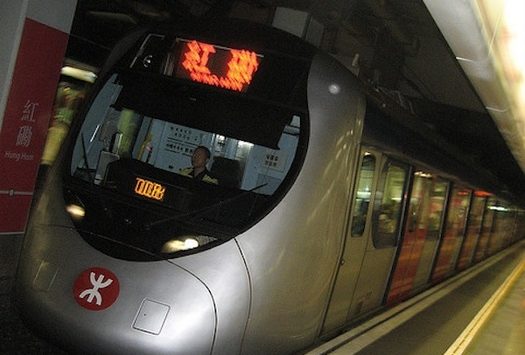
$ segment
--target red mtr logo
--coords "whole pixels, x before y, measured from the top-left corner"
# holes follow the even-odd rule
[[[115,302],[119,295],[120,289],[117,277],[110,271],[106,269],[98,267],[93,267],[82,272],[75,281],[73,291],[76,302],[83,307],[90,310],[95,311],[103,310],[109,307]]]
[[[182,66],[187,72],[192,80],[198,82],[205,84],[219,87],[236,91],[244,91],[251,82],[254,74],[258,68],[260,60],[255,52],[244,50],[228,49],[231,58],[226,65],[227,71],[225,76],[220,76],[212,72],[208,65],[210,58],[218,51],[215,46],[193,40],[186,43],[184,48]],[[219,51],[224,52],[225,49],[219,48]]]

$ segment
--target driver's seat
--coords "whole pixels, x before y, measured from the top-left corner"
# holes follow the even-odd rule
[[[240,163],[238,160],[230,159],[222,157],[214,157],[213,163],[210,171],[211,175],[219,180],[219,184],[223,186],[234,188],[239,188],[240,186],[242,176]]]

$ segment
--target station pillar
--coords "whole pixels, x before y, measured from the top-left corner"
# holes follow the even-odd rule
[[[76,6],[78,0],[1,0],[0,5],[1,20],[0,24],[0,58],[0,236],[20,234],[25,230],[26,224],[46,135],[52,112],[58,82]]]

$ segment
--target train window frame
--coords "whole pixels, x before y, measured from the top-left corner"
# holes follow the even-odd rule
[[[86,241],[102,251],[119,258],[129,260],[148,260],[169,259],[202,251],[223,243],[250,228],[267,215],[287,194],[301,170],[309,144],[310,127],[308,111],[287,108],[290,113],[290,122],[283,127],[280,137],[295,137],[296,141],[293,150],[293,155],[283,158],[278,151],[267,145],[259,144],[261,151],[274,152],[264,161],[264,155],[259,154],[266,171],[273,170],[278,171],[282,176],[278,185],[274,186],[267,183],[261,184],[237,194],[246,198],[256,193],[263,193],[267,200],[251,218],[235,226],[223,225],[221,230],[207,226],[196,227],[181,219],[185,214],[173,214],[172,210],[162,205],[156,200],[141,198],[141,205],[148,206],[148,213],[160,216],[157,221],[145,223],[144,233],[154,229],[163,230],[173,223],[185,224],[180,229],[197,236],[208,235],[206,243],[194,248],[174,252],[150,251],[141,245],[137,246],[131,245],[128,252],[121,251],[114,255],[107,242],[97,240],[96,234],[105,234],[86,230],[97,223],[83,225],[86,218],[72,219]],[[107,118],[92,121],[91,116],[95,116],[93,106],[101,106],[104,116],[108,115],[106,108],[118,112],[119,122],[123,111],[128,110],[135,116],[154,118],[126,107],[114,107],[122,90],[119,79],[122,68],[118,66],[113,70],[109,71],[99,81],[97,88],[93,92],[81,118],[76,120],[70,136],[70,145],[64,158],[66,162],[63,166],[64,196],[68,204],[84,206],[99,203],[105,205],[110,200],[114,200],[123,206],[133,206],[131,196],[125,196],[107,188],[106,174],[99,176],[102,183],[95,183],[97,169],[90,169],[100,164],[82,164],[82,159],[86,159],[85,141],[94,139],[100,133],[101,125]],[[217,88],[200,85],[199,90],[213,91],[217,95]],[[209,209],[195,210],[195,221]],[[113,243],[124,243],[118,239],[104,238]],[[140,255],[134,248],[144,250],[149,254]],[[88,175],[83,177],[81,172],[84,165]],[[131,158],[135,157],[135,147],[130,150]],[[239,201],[235,196],[224,201]],[[265,172],[266,180],[274,176]],[[277,104],[272,101],[268,101],[269,107]],[[203,182],[194,182],[198,185],[210,185]],[[92,197],[86,197],[89,191],[93,192]],[[100,95],[104,96],[101,101],[97,103]],[[228,92],[226,96],[231,99],[232,94]],[[84,132],[91,133],[83,138]],[[271,192],[261,192],[271,188]],[[213,185],[207,189],[216,189]],[[152,182],[159,182],[152,178]],[[133,222],[133,218],[127,219]],[[112,140],[109,144],[114,145]],[[98,223],[104,225],[109,223]]]
[[[396,247],[399,243],[401,231],[402,231],[404,216],[406,209],[407,193],[410,182],[410,178],[412,167],[406,163],[387,157],[382,166],[375,194],[372,227],[372,241],[375,248],[380,249]],[[385,232],[381,231],[380,220],[386,220],[381,216],[386,216],[384,212],[384,198],[389,176],[388,175],[390,168],[396,168],[404,172],[404,178],[399,196],[398,208],[391,211],[396,217],[389,219],[389,222],[394,221],[395,224],[393,229],[389,225],[390,232]]]
[[[374,184],[377,173],[378,158],[375,154],[368,152],[362,152],[355,186],[355,192],[354,192],[352,212],[350,223],[350,234],[352,238],[358,238],[364,235],[373,204],[373,194]],[[359,196],[361,183],[364,178],[363,173],[364,169],[363,169],[366,159],[371,160],[373,165],[371,170],[372,174],[371,178],[367,177],[365,178],[370,180],[370,185],[366,187],[369,189],[364,191],[369,196]],[[366,203],[366,207],[362,208],[363,203]],[[359,202],[358,200],[366,201],[365,202]],[[355,219],[359,217],[359,220]]]

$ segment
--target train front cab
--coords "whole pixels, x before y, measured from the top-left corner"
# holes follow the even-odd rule
[[[22,315],[41,332],[70,350],[86,349],[98,353],[176,353],[189,354],[237,353],[241,347],[251,301],[250,283],[245,260],[234,238],[255,224],[280,201],[290,188],[302,164],[308,138],[308,115],[305,96],[311,50],[308,45],[297,58],[277,51],[264,53],[265,46],[256,45],[264,54],[227,47],[228,41],[249,45],[254,38],[273,38],[238,31],[235,25],[229,30],[245,39],[238,40],[223,36],[211,28],[205,37],[214,39],[213,44],[200,42],[200,37],[181,38],[168,31],[146,34],[115,67],[111,67],[95,88],[95,94],[78,120],[46,182],[46,189],[33,212],[25,239],[17,277],[16,293]],[[181,170],[191,165],[192,154],[197,146],[207,146],[211,152],[210,173],[214,182],[200,181],[181,174]],[[210,59],[212,51],[215,57],[213,72],[237,70],[243,79],[239,82],[222,77],[220,85],[215,79],[193,80],[188,72],[197,67],[202,70],[203,58]],[[291,48],[285,41],[296,42],[291,35],[275,42]]]

